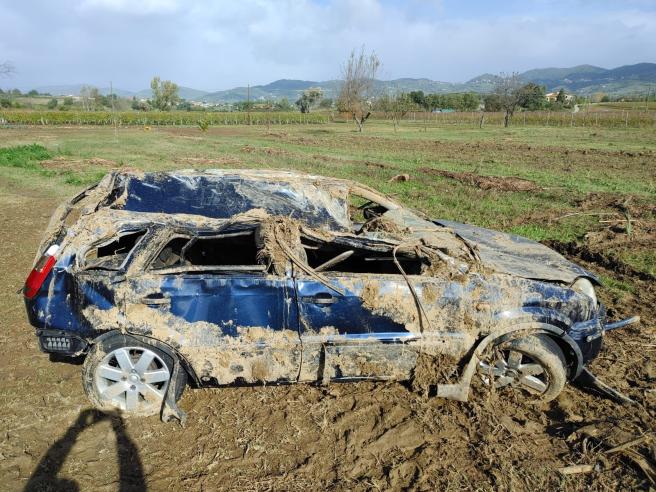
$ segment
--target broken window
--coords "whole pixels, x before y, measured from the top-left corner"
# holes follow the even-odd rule
[[[309,266],[320,272],[368,273],[381,274],[402,274],[394,261],[392,248],[380,248],[376,249],[335,242],[322,242],[303,237],[302,244],[306,252]],[[422,270],[422,258],[397,251],[396,259],[406,274],[411,275],[419,275]]]
[[[88,250],[84,258],[84,264],[86,269],[93,269],[116,270],[120,269],[138,242],[140,238],[142,238],[146,232],[145,230],[127,232],[122,234],[108,242],[97,245]]]
[[[362,225],[368,221],[377,217],[385,213],[388,209],[371,200],[352,193],[350,193],[348,199],[349,217],[353,225],[357,227]]]
[[[219,270],[217,271],[252,270],[264,271],[266,267],[258,259],[258,251],[254,230],[250,230],[207,237],[177,237],[170,240],[151,264],[152,269],[177,268],[204,271]]]

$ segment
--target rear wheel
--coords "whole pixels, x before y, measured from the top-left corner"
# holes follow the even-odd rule
[[[563,389],[567,379],[566,363],[562,350],[551,338],[545,335],[533,335],[501,343],[493,347],[482,359],[479,363],[478,372],[484,384],[493,386],[498,389],[507,388],[514,390],[524,396],[532,397],[532,399],[547,402],[557,397]]]
[[[97,343],[85,359],[83,374],[83,387],[90,401],[98,408],[117,408],[128,414],[147,416],[159,413],[169,385],[174,362],[172,357],[153,346],[128,337],[116,336]],[[175,397],[176,401],[180,398],[186,382],[186,372],[178,371],[182,380],[176,384],[177,393]]]

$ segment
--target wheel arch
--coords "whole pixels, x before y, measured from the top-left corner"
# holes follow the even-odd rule
[[[568,379],[573,380],[581,373],[584,363],[583,355],[579,346],[573,338],[567,333],[573,324],[572,320],[561,312],[546,307],[528,306],[520,309],[503,311],[495,313],[494,318],[496,324],[502,328],[496,332],[499,337],[510,338],[512,333],[532,330],[538,333],[544,333],[554,340],[562,351],[570,368]],[[498,338],[493,336],[489,341],[491,334],[480,342],[488,341],[485,346]]]
[[[538,322],[527,322],[514,325],[507,331],[498,336],[490,338],[486,337],[476,348],[477,355],[480,355],[488,346],[526,335],[538,334],[542,334],[546,335],[554,341],[562,351],[568,366],[568,380],[573,380],[580,374],[584,366],[583,357],[581,350],[577,343],[563,329],[548,323]]]
[[[193,368],[184,356],[180,352],[170,345],[157,339],[143,335],[130,333],[126,333],[116,330],[106,332],[90,341],[90,345],[95,345],[111,338],[122,337],[128,345],[130,339],[137,340],[143,343],[152,345],[165,353],[174,359],[179,361],[181,366],[196,386],[200,386],[201,382]]]
[[[583,357],[580,349],[574,340],[563,329],[548,323],[534,321],[518,322],[513,322],[504,327],[499,328],[478,341],[475,345],[467,362],[464,367],[460,380],[452,384],[437,385],[437,396],[462,401],[468,401],[470,384],[482,355],[489,346],[501,342],[524,336],[538,334],[544,334],[551,337],[563,352],[568,367],[568,381],[574,380],[583,371]]]

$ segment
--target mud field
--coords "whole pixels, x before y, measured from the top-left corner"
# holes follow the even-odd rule
[[[2,248],[0,254],[3,327],[0,331],[0,490],[143,490],[145,485],[152,490],[301,490],[325,488],[363,490],[403,489],[422,490],[498,489],[505,490],[560,489],[564,490],[649,489],[656,460],[656,330],[653,319],[656,302],[656,278],[619,262],[613,252],[630,247],[638,251],[656,247],[656,232],[645,217],[640,227],[640,209],[632,212],[637,224],[631,241],[611,232],[591,237],[583,246],[556,242],[549,244],[592,271],[633,286],[620,297],[610,289],[598,292],[614,319],[640,314],[644,320],[640,325],[609,333],[603,353],[591,366],[592,372],[639,403],[634,406],[620,405],[570,386],[552,403],[529,407],[475,387],[470,404],[429,398],[399,383],[275,386],[186,391],[179,405],[189,414],[186,427],[161,423],[157,417],[128,419],[91,410],[80,385],[81,366],[49,362],[39,351],[32,329],[26,321],[21,296],[16,294],[31,266],[36,248],[53,209],[62,198],[51,190],[19,187],[2,177],[0,184]],[[563,474],[557,470],[575,465],[593,465],[588,473]]]

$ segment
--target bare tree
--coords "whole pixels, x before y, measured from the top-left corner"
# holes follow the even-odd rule
[[[501,73],[497,78],[497,81],[495,86],[494,93],[498,99],[498,104],[505,113],[504,118],[504,127],[508,127],[510,118],[512,117],[522,98],[522,80],[517,72],[510,74]]]
[[[84,111],[90,111],[96,109],[101,103],[101,96],[99,91],[96,87],[84,85],[80,89],[79,96],[80,94],[80,100]]]
[[[371,114],[372,102],[375,77],[380,65],[380,61],[374,52],[366,54],[363,46],[358,54],[354,49],[342,69],[342,84],[337,103],[338,110],[350,113],[361,133],[364,123]]]
[[[2,62],[4,63],[0,63],[0,76],[8,76],[14,73],[15,69],[13,65],[9,62]]]
[[[394,94],[387,93],[383,95],[376,100],[375,109],[384,112],[388,118],[391,118],[394,124],[394,130],[397,131],[400,122],[405,116],[415,105],[407,93],[402,92],[398,92]]]

